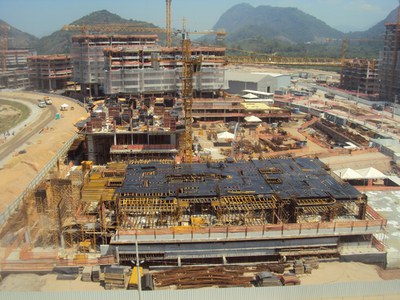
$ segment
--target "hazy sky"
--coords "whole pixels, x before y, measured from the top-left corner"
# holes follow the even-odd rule
[[[180,28],[182,17],[186,17],[189,30],[202,30],[211,29],[221,15],[228,9],[236,4],[245,2],[254,6],[265,5],[288,7],[295,7],[322,20],[331,26],[342,31],[355,30],[364,30],[369,28],[385,18],[398,4],[399,0],[246,0],[172,0],[172,17],[173,27]],[[61,28],[63,24],[68,24],[94,11],[104,9],[117,14],[124,18],[151,22],[159,26],[165,26],[165,0],[62,0],[0,0],[0,19],[21,30],[39,37],[47,35]]]

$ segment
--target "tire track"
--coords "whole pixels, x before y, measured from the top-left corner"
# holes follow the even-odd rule
[[[0,146],[0,161],[1,161],[11,154],[17,149],[23,145],[32,137],[38,133],[41,129],[47,125],[53,120],[54,120],[57,112],[56,106],[52,105],[51,106],[47,106],[45,111],[38,115],[36,120],[28,127],[26,127],[17,133],[12,139]],[[35,104],[36,102],[35,100],[27,99],[20,99],[22,100],[26,100],[31,103]]]

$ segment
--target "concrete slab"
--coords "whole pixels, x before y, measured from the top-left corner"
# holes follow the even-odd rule
[[[387,232],[382,238],[384,239],[384,243],[387,247],[388,257],[388,268],[400,268],[400,191],[393,191],[377,192],[373,192],[367,192],[368,200],[370,205],[379,213],[388,220]]]

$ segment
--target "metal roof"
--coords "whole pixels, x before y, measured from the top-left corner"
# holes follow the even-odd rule
[[[259,82],[264,79],[268,77],[276,78],[284,76],[286,76],[290,77],[290,75],[279,74],[275,73],[251,73],[239,71],[231,70],[227,70],[225,74],[226,78],[226,80],[231,81],[255,82]]]

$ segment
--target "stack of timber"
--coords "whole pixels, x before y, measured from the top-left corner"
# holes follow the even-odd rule
[[[155,285],[157,288],[174,286],[178,289],[187,289],[207,287],[252,287],[251,281],[254,279],[252,276],[244,276],[243,268],[238,268],[238,269],[226,267],[183,267],[166,271],[154,273],[153,276]]]
[[[307,274],[311,274],[313,269],[318,269],[319,267],[319,262],[317,257],[312,257],[303,259],[300,260],[296,260],[294,263],[294,271],[296,275]]]
[[[300,285],[301,283],[300,279],[297,276],[293,275],[284,275],[280,277],[281,282],[284,286],[293,285]]]
[[[93,282],[99,282],[100,280],[100,275],[101,273],[100,266],[93,266],[92,269],[91,278]]]
[[[104,275],[105,289],[126,289],[127,287],[129,276],[130,267],[116,266],[109,266],[111,267],[106,267],[104,271]]]
[[[86,282],[90,282],[92,280],[91,278],[92,268],[91,266],[87,266],[85,267],[84,268],[82,272],[81,279],[81,280]]]

